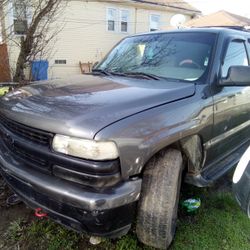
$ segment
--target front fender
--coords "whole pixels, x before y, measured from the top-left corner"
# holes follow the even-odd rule
[[[202,135],[203,141],[204,142],[208,141],[211,137],[213,118],[213,101],[211,97],[204,99],[198,94],[197,95],[157,107],[129,117],[101,130],[95,137],[96,140],[112,140],[116,142],[119,150],[122,174],[123,178],[139,174],[142,170],[144,166],[153,155],[162,149],[188,136],[198,134]]]

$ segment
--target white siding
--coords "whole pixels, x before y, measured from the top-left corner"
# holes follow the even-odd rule
[[[129,33],[124,33],[116,31],[112,32],[107,30],[106,13],[108,7],[117,8],[118,10],[118,5],[101,3],[84,3],[75,1],[70,3],[62,19],[58,21],[65,25],[63,31],[58,36],[55,48],[57,49],[53,53],[53,59],[50,60],[50,77],[62,77],[69,74],[75,74],[80,73],[79,62],[93,62],[100,61],[112,47],[124,37],[134,32],[134,9],[130,7],[126,7],[130,12]],[[67,65],[56,65],[54,62],[55,59],[63,59],[67,60]],[[120,8],[124,8],[124,6],[119,6]]]
[[[91,62],[93,63],[101,60],[115,44],[119,42],[123,38],[131,34],[149,31],[149,18],[150,14],[159,14],[161,17],[160,29],[170,29],[170,18],[177,13],[160,10],[158,6],[156,10],[150,9],[150,6],[143,6],[139,8],[135,5],[103,2],[70,1],[60,17],[54,25],[57,26],[62,27],[62,31],[57,35],[56,40],[49,46],[52,48],[47,50],[51,52],[45,57],[49,62],[49,78],[62,78],[71,75],[80,73],[79,61],[84,63]],[[107,30],[107,8],[112,8],[117,9],[119,14],[121,10],[129,10],[129,28],[127,33],[123,33],[118,31],[113,32]],[[9,44],[10,63],[12,67],[15,67],[18,52],[18,48],[12,43]],[[67,64],[55,64],[55,60],[66,60]],[[186,15],[188,20],[191,17]]]

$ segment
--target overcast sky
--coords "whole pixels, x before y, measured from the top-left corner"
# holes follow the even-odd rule
[[[202,14],[208,14],[224,9],[224,10],[250,18],[250,0],[185,0],[194,6],[195,7],[199,9],[204,13]]]

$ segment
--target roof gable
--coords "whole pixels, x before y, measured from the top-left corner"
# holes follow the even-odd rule
[[[217,12],[216,12],[209,15],[203,16],[199,18],[193,19],[187,22],[185,25],[191,27],[195,27],[214,26],[236,26],[245,27],[250,26],[250,19],[247,18],[242,16],[238,15],[222,10]]]

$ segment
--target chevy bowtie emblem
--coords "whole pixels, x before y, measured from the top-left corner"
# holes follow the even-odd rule
[[[6,144],[10,145],[14,145],[15,141],[14,140],[9,134],[4,132],[3,135],[3,139]]]

